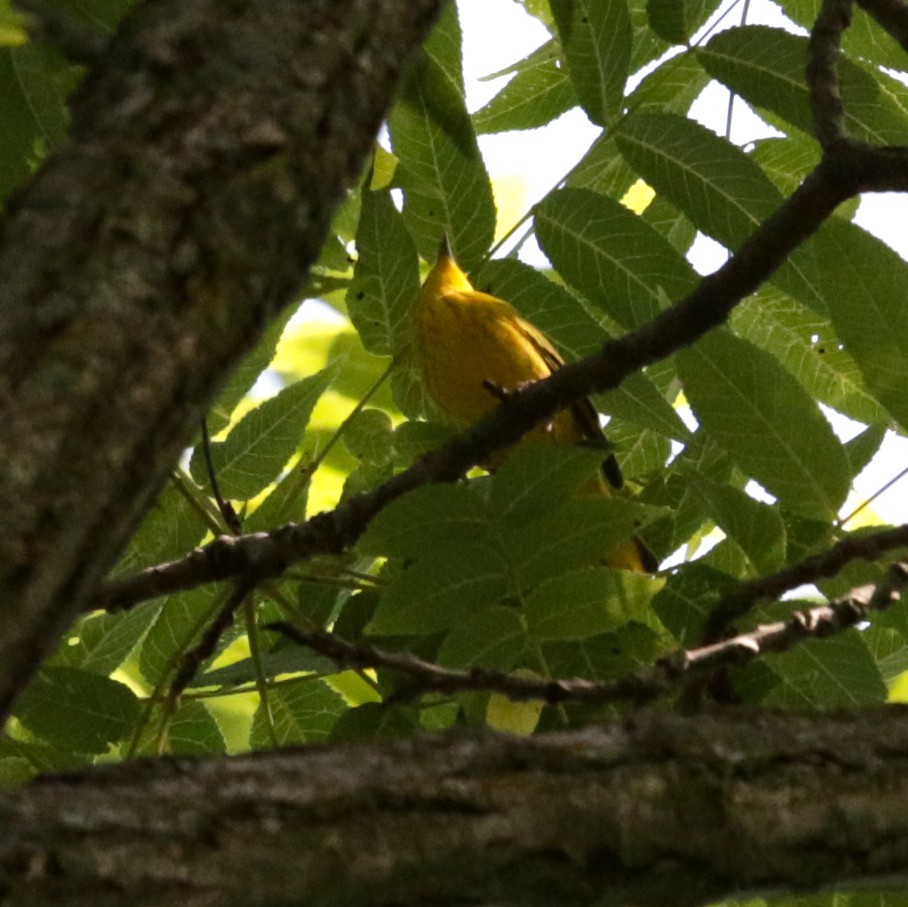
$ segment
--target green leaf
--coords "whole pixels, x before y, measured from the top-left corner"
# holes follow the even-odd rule
[[[519,528],[557,507],[566,499],[583,491],[597,486],[604,452],[578,445],[569,447],[541,442],[535,443],[524,443],[514,451],[498,470],[491,480],[489,494],[489,508],[501,525]]]
[[[709,77],[693,54],[679,54],[666,60],[643,78],[628,98],[627,103],[628,109],[636,114],[646,112],[672,113],[685,114],[709,82]]]
[[[415,246],[391,197],[390,190],[362,192],[362,211],[356,235],[357,261],[352,282],[346,296],[349,315],[366,349],[376,355],[392,355],[403,347],[408,336],[410,307],[419,290],[418,260]]]
[[[606,681],[651,668],[654,661],[672,649],[666,643],[666,637],[648,626],[632,622],[615,631],[587,639],[575,641],[550,641],[543,644],[543,654],[551,677],[579,677],[592,681]]]
[[[460,621],[449,631],[436,657],[437,663],[449,668],[466,669],[477,666],[507,670],[511,668],[526,645],[527,631],[517,609],[495,606],[487,608]]]
[[[718,328],[677,356],[686,395],[701,426],[730,453],[740,466],[786,506],[804,515],[833,520],[849,488],[848,465],[844,450],[814,401],[797,381],[779,365],[774,357]]]
[[[836,336],[828,319],[775,289],[764,285],[755,295],[734,309],[730,318],[730,325],[736,334],[773,354],[813,397],[855,420],[865,423],[882,422],[888,419],[886,411],[870,393],[855,361]]]
[[[207,531],[207,526],[193,506],[172,481],[167,483],[146,515],[138,530],[131,540],[127,549],[114,569],[113,575],[132,573],[160,563],[178,558],[197,545]]]
[[[103,32],[112,32],[122,18],[134,4],[134,0],[78,0],[78,2],[68,5],[96,29]]]
[[[566,63],[580,103],[591,120],[599,126],[609,125],[620,113],[624,97],[624,89],[630,67],[632,42],[631,20],[626,0],[550,0]]]
[[[424,50],[426,54],[452,84],[456,86],[461,96],[465,94],[462,66],[462,32],[456,4],[449,4],[443,7],[436,23],[424,45]]]
[[[673,247],[683,254],[688,252],[696,237],[698,231],[691,221],[662,195],[657,195],[642,213],[643,219],[667,239]]]
[[[646,7],[650,26],[658,36],[673,44],[688,44],[693,33],[703,24],[719,5],[719,0],[648,0]]]
[[[601,325],[586,309],[577,296],[536,269],[515,259],[496,259],[485,264],[475,280],[476,289],[507,301],[515,307],[521,316],[540,329],[569,360],[583,357],[598,349],[607,337]]]
[[[158,612],[154,622],[143,640],[139,653],[139,668],[144,679],[153,685],[175,669],[177,659],[195,639],[203,624],[213,616],[213,604],[220,600],[211,589],[202,587],[198,589],[169,596],[157,603]]]
[[[396,581],[382,596],[368,630],[372,635],[422,635],[450,629],[498,600],[506,591],[508,579],[507,566],[500,552],[488,545],[461,543],[452,545],[418,561],[402,573]]]
[[[499,93],[472,117],[477,133],[491,133],[538,128],[550,122],[578,104],[575,92],[561,60],[556,42],[548,41],[515,66],[516,74]]]
[[[757,141],[749,155],[760,167],[782,193],[787,196],[794,192],[803,180],[820,162],[822,149],[815,140],[799,133],[794,133],[788,136],[768,138]]]
[[[705,564],[693,563],[687,565],[669,578],[664,587],[653,599],[652,608],[663,624],[673,635],[681,647],[689,648],[698,644],[702,641],[707,619],[712,609],[718,602],[723,592],[735,584],[731,577]]]
[[[646,620],[651,599],[664,582],[647,575],[599,567],[582,569],[545,580],[526,597],[525,608],[528,634],[535,640],[582,640],[619,628],[631,620]]]
[[[847,708],[886,702],[887,690],[877,666],[860,633],[854,629],[825,639],[808,641],[783,654],[767,657],[765,663],[782,681],[764,700],[764,704],[792,708]]]
[[[252,513],[245,516],[243,527],[245,532],[269,531],[288,522],[305,519],[308,496],[312,475],[304,456],[270,491]]]
[[[158,611],[157,605],[146,602],[126,611],[107,614],[95,614],[85,617],[76,624],[69,639],[65,641],[55,656],[53,663],[89,671],[106,676],[122,665],[156,618]]]
[[[487,505],[465,484],[450,485],[440,484],[417,488],[383,508],[370,522],[357,547],[363,553],[381,556],[409,558],[430,557],[439,549],[448,545],[456,546],[491,537],[491,520]]]
[[[661,474],[651,478],[640,497],[641,502],[667,508],[669,515],[653,524],[646,532],[647,539],[656,551],[669,553],[684,544],[695,549],[707,518],[702,498],[695,492],[690,479],[690,473],[703,475],[715,481],[728,482],[733,472],[732,461],[726,452],[700,429],[667,469],[662,469]]]
[[[423,258],[434,262],[441,237],[447,232],[459,262],[468,271],[472,270],[491,244],[494,235],[496,212],[489,180],[466,108],[462,89],[431,56],[425,55],[412,69],[402,85],[399,99],[388,120],[393,149],[399,158],[405,193],[404,218]]]
[[[908,309],[905,305],[905,287],[908,283],[908,264],[885,244],[854,225],[830,221],[816,239],[821,241],[823,267],[821,274],[823,293],[828,303],[833,326],[839,338],[862,372],[866,385],[903,427],[908,427],[908,383],[905,379],[905,364],[908,360]]]
[[[606,563],[626,545],[630,545],[636,529],[655,519],[660,513],[629,500],[599,495],[566,500],[553,510],[523,524],[504,528],[502,541],[516,574],[524,586],[530,587],[552,575],[595,563]]]
[[[392,740],[411,736],[418,728],[418,711],[411,706],[392,706],[381,703],[365,703],[357,707],[346,710],[335,724],[331,736],[332,741]]]
[[[0,131],[0,199],[4,198],[33,172],[42,159],[63,139],[69,122],[66,99],[77,80],[80,69],[70,65],[45,47],[30,43],[17,47],[0,48],[0,117],[3,127]]]
[[[665,301],[680,298],[693,288],[696,278],[691,266],[657,231],[617,202],[587,190],[565,189],[549,195],[536,210],[537,237],[543,250],[565,280],[582,291],[592,303],[627,328],[638,327],[652,319],[665,305]]]
[[[602,401],[601,409],[613,416],[635,424],[641,428],[646,428],[672,439],[683,440],[690,436],[690,432],[674,408],[668,403],[645,373],[639,371],[625,379],[619,388],[595,397],[596,402]]]
[[[278,476],[301,442],[313,408],[333,379],[337,367],[330,368],[290,385],[246,414],[223,441],[211,443],[211,455],[222,493],[228,499],[246,500],[256,495]],[[192,460],[192,477],[201,485],[207,486],[203,457],[197,447]]]
[[[813,122],[804,75],[807,62],[807,39],[781,29],[755,25],[738,27],[717,33],[697,54],[704,68],[713,76],[753,105],[767,109],[808,134],[813,134]],[[843,124],[851,138],[876,144],[904,144],[908,139],[908,109],[906,103],[907,88],[877,72],[872,74],[853,61],[841,56],[837,66],[844,109]]]
[[[139,703],[134,693],[124,684],[94,673],[66,667],[46,667],[41,670],[18,701],[14,712],[21,724],[34,734],[59,746],[87,753],[104,753],[110,745],[124,738],[138,717]]]
[[[609,130],[595,140],[586,153],[567,176],[565,182],[568,187],[586,189],[620,200],[636,181],[634,172],[619,153]]]
[[[881,28],[869,13],[856,5],[851,11],[849,24],[842,36],[842,46],[850,56],[863,57],[875,65],[897,70],[905,70],[907,62],[904,51],[894,38]],[[819,14],[821,5],[820,0],[782,0],[781,5],[787,15],[796,23],[809,30],[813,28]]]
[[[650,26],[646,10],[647,0],[627,0],[629,9],[633,35],[630,66],[630,72],[636,74],[647,68],[649,64],[664,56],[669,49],[669,43],[657,36]]]
[[[209,710],[206,704],[198,701],[187,701],[182,703],[168,724],[168,739],[172,753],[182,755],[200,755],[225,754],[227,750],[226,742],[217,722]]]
[[[20,787],[33,778],[38,773],[25,758],[17,756],[0,756],[0,790],[10,790]],[[7,38],[6,31],[0,22],[0,44],[5,43],[4,38],[11,42],[12,38]]]
[[[269,689],[268,698],[278,743],[282,745],[323,742],[329,738],[338,719],[347,709],[342,697],[323,680],[312,678],[301,678],[280,683]],[[254,713],[250,742],[252,749],[271,748],[272,742],[268,731],[263,702]]]
[[[26,29],[28,21],[27,17],[11,6],[8,0],[1,0],[0,5],[0,47],[11,47],[22,46],[28,42],[28,33]]]
[[[272,360],[278,343],[288,322],[298,309],[296,304],[285,309],[282,315],[270,322],[258,343],[242,360],[239,366],[231,372],[230,377],[207,415],[209,432],[213,435],[218,433],[229,423],[231,415],[236,407],[251,389]]]
[[[608,438],[618,449],[618,458],[625,480],[630,480],[644,478],[648,480],[654,475],[663,471],[672,454],[672,443],[667,436],[648,430],[641,431],[636,423],[627,422],[616,418],[608,423]]]
[[[356,414],[346,423],[343,434],[344,445],[351,454],[359,460],[369,463],[380,464],[387,462],[391,458],[393,439],[393,428],[390,416],[383,410],[372,408],[365,408]]]
[[[614,134],[617,147],[628,162],[658,193],[663,194],[702,231],[732,249],[736,248],[782,203],[782,196],[751,158],[729,142],[697,123],[675,114],[637,113],[624,119]]]
[[[860,474],[877,453],[886,437],[889,428],[884,424],[869,426],[845,444],[845,449],[849,460],[851,476],[856,476]]]
[[[707,512],[728,537],[738,545],[751,562],[754,574],[771,573],[785,564],[786,543],[785,526],[776,508],[756,500],[740,489],[693,475],[692,480],[694,488],[704,501]]]

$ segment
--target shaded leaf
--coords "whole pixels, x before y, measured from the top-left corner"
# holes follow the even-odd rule
[[[403,573],[382,596],[368,629],[372,635],[422,635],[450,629],[499,599],[507,588],[507,566],[500,552],[486,545],[461,543],[443,548],[430,557],[419,560]]]
[[[650,320],[665,306],[666,300],[681,298],[695,285],[696,278],[690,265],[658,232],[618,202],[583,189],[564,189],[549,195],[536,211],[537,236],[544,251],[564,279],[582,291],[590,301],[626,328],[638,327]]]
[[[802,387],[772,356],[722,330],[714,330],[677,357],[688,399],[701,426],[730,453],[739,465],[790,509],[823,519],[833,519],[849,488],[848,464],[843,448],[813,400]]]
[[[278,744],[283,745],[322,742],[328,739],[338,719],[347,709],[342,697],[321,679],[301,678],[280,683],[270,688],[268,697]],[[260,704],[253,718],[250,745],[256,749],[268,748],[273,744],[268,731],[264,708],[264,704]]]
[[[498,94],[482,108],[472,116],[477,133],[494,133],[512,130],[521,130],[537,128],[550,122],[577,104],[575,92],[561,59],[555,41],[549,41],[533,52],[513,68],[517,73]]]
[[[18,701],[15,710],[16,717],[29,731],[60,746],[87,753],[104,753],[110,745],[124,738],[131,729],[139,714],[139,702],[134,693],[124,684],[94,673],[71,668],[46,666],[39,673]]]
[[[418,260],[414,244],[393,201],[389,190],[363,192],[362,209],[356,236],[357,260],[352,281],[346,297],[349,315],[366,350],[377,355],[392,355],[402,348],[408,336],[408,314],[419,288]]]
[[[278,476],[301,442],[313,408],[332,380],[338,368],[330,367],[318,373],[288,386],[246,414],[230,432],[225,440],[211,442],[211,455],[222,493],[228,499],[245,500],[257,494]],[[202,486],[208,485],[202,454],[197,448],[192,461],[192,477]]]
[[[625,83],[629,74],[632,43],[631,22],[627,0],[550,0],[568,70],[578,98],[589,118],[598,125],[609,125],[621,111]]]
[[[579,570],[549,579],[539,584],[526,598],[525,611],[528,634],[536,640],[579,640],[589,638],[619,628],[630,620],[646,621],[650,600],[664,582],[647,575],[598,567]]]

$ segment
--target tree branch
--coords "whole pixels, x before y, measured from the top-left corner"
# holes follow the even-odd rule
[[[835,143],[845,137],[842,127],[844,108],[840,94],[836,67],[842,34],[851,22],[852,0],[824,0],[810,36],[808,47],[809,56],[806,74],[816,136],[824,150],[828,151]]]
[[[622,907],[628,904],[685,907],[764,893],[806,893],[829,887],[908,885],[908,723],[905,708],[890,706],[874,710],[805,716],[735,711],[684,718],[659,712],[584,730],[520,739],[486,733],[263,753],[226,760],[159,759],[46,778],[0,798],[5,833],[0,838],[0,880],[6,905],[180,905],[305,903],[311,907],[448,904],[545,905]]]
[[[346,187],[356,177],[390,101],[401,68],[426,35],[443,0],[254,0],[226,5],[218,0],[159,0],[134,6],[72,102],[71,142],[45,163],[32,182],[9,203],[0,240],[0,423],[0,584],[5,592],[0,617],[0,716],[95,590],[193,432],[226,374],[256,341],[266,320],[293,300],[322,244],[330,218]]]
[[[846,537],[825,551],[808,557],[775,573],[745,582],[723,597],[712,610],[707,619],[705,641],[712,642],[720,639],[728,626],[744,616],[760,601],[774,600],[786,592],[801,586],[836,576],[845,565],[855,560],[876,561],[882,554],[908,546],[908,524],[864,535]]]

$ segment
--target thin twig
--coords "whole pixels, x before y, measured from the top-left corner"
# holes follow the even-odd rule
[[[238,581],[221,609],[205,630],[196,646],[187,652],[181,659],[168,694],[168,703],[172,710],[180,696],[195,676],[200,666],[214,651],[219,640],[232,623],[236,612],[251,592],[255,584],[246,580]]]
[[[277,734],[274,720],[266,674],[263,667],[259,642],[259,630],[257,622],[253,596],[249,595],[244,601],[243,607],[245,624],[250,653],[250,659],[253,665],[255,676],[255,686],[261,705],[270,742],[273,748],[277,748],[280,744]]]
[[[874,561],[887,552],[908,546],[908,523],[898,527],[862,536],[850,536],[840,541],[824,552],[806,558],[775,573],[743,583],[721,599],[709,614],[705,634],[705,641],[713,642],[722,637],[727,627],[745,615],[760,601],[773,600],[792,589],[837,575],[847,563],[857,560]]]
[[[207,419],[202,417],[201,424],[202,448],[211,490],[219,511],[228,529],[235,535],[242,535],[242,523],[231,503],[224,498],[221,492],[211,452],[211,444],[207,424]]]
[[[839,519],[836,524],[838,528],[842,528],[875,500],[887,491],[908,474],[908,465],[901,470],[892,478],[879,488],[858,506],[843,518]]]

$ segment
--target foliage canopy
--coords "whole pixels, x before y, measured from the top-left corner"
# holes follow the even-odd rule
[[[400,674],[345,669],[267,627],[278,619],[391,651],[409,651],[449,669],[492,668],[524,677],[614,680],[702,640],[708,614],[729,587],[800,561],[861,530],[841,520],[849,490],[887,435],[908,430],[908,322],[904,302],[908,263],[850,220],[854,207],[845,206],[719,329],[596,398],[633,495],[593,501],[572,497],[595,470],[602,452],[524,449],[491,475],[419,489],[386,506],[347,555],[314,559],[259,587],[196,671],[176,707],[166,695],[178,669],[225,601],[225,590],[206,586],[81,619],[20,701],[0,749],[0,778],[12,784],[42,771],[142,753],[221,753],[282,744],[404,735],[466,721],[526,732],[578,725],[632,706],[512,704],[489,692],[400,697]],[[510,301],[572,360],[591,354],[608,338],[639,327],[693,289],[699,279],[687,257],[698,231],[734,252],[819,162],[806,82],[807,37],[767,26],[715,27],[726,7],[715,0],[524,0],[524,11],[544,23],[551,38],[505,71],[511,78],[494,99],[473,114],[465,106],[459,21],[451,4],[406,79],[388,121],[388,139],[338,213],[301,300],[320,299],[334,317],[279,319],[225,386],[209,417],[214,467],[224,496],[234,501],[246,532],[267,531],[375,487],[451,434],[427,401],[409,353],[409,307],[444,232],[478,288]],[[884,702],[908,666],[908,620],[900,604],[856,629],[736,668],[728,679],[736,698],[751,704],[824,709]],[[7,197],[66,135],[66,98],[80,70],[25,37],[9,5],[0,4],[0,113],[0,192]],[[501,224],[476,135],[540,127],[579,105],[601,132],[576,167],[518,225]],[[874,144],[908,144],[908,87],[883,68],[906,71],[908,57],[868,16],[857,12],[839,69],[849,135]],[[201,445],[194,447],[162,493],[114,572],[122,576],[181,556],[227,527],[210,494]],[[690,107],[711,80],[718,80],[780,132],[743,149],[689,118]],[[635,531],[672,567],[649,577],[601,567],[600,553]],[[821,601],[884,577],[880,563],[853,562],[817,587]],[[537,241],[552,268],[537,269],[499,251],[495,233]],[[813,599],[765,603],[736,624],[741,632],[816,603],[816,592]],[[96,28],[113,29],[126,7],[120,0],[94,0],[79,9]],[[781,5],[793,22],[810,28],[817,3],[788,0]],[[847,444],[830,427],[831,409],[864,426]],[[642,180],[655,194],[642,212],[624,203]],[[688,404],[697,425],[691,429],[677,412]],[[701,541],[718,529],[722,540],[706,550]]]

